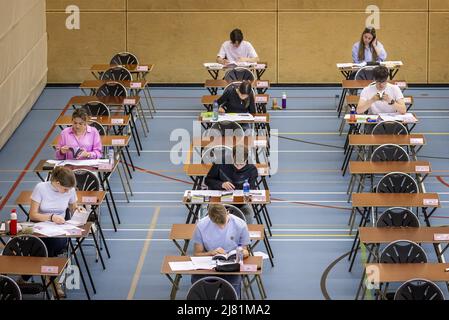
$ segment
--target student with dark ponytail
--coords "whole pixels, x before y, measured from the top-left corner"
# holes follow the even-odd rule
[[[238,87],[231,85],[228,86],[221,97],[217,101],[220,106],[219,111],[221,113],[256,113],[254,94],[253,94],[251,82],[249,81],[243,81]]]

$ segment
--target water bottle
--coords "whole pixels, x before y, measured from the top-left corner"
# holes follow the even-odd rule
[[[287,99],[286,92],[283,92],[282,95],[282,109],[286,109],[287,103]]]
[[[236,263],[243,264],[243,247],[239,244],[237,248],[236,249]]]
[[[349,121],[352,122],[356,122],[356,110],[354,106],[351,106],[350,112],[350,116]]]
[[[17,233],[17,218],[16,209],[12,209],[11,212],[10,218],[9,231],[10,235],[16,235]]]
[[[108,152],[109,165],[111,165],[111,168],[114,164],[114,148],[111,146],[110,145]]]
[[[244,200],[245,202],[249,201],[250,197],[250,185],[248,181],[249,180],[245,180],[245,181],[243,185],[243,192]]]
[[[218,113],[219,105],[216,99],[213,104],[213,121],[217,121],[218,119]]]

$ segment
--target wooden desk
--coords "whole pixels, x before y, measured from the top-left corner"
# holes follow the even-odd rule
[[[339,67],[337,63],[337,68],[342,74],[345,78],[345,79],[349,79],[352,73],[357,71],[363,67],[354,66],[354,65],[350,67]],[[397,64],[381,64],[388,68],[389,72],[389,78],[392,80],[397,73],[401,67],[401,65]],[[373,69],[377,66],[372,66]]]
[[[53,276],[61,276],[68,263],[68,258],[52,257],[42,257],[20,256],[10,256],[0,255],[0,274],[9,275],[21,275],[44,276],[48,275]],[[52,274],[44,272],[40,269],[44,266],[55,266],[59,268],[57,274]]]
[[[352,196],[352,207],[356,209],[362,216],[362,220],[359,226],[365,226],[366,220],[371,211],[374,216],[374,210],[371,208],[381,207],[385,208],[398,207],[412,207],[421,208],[425,219],[426,224],[430,227],[429,219],[435,211],[436,209],[441,207],[441,202],[437,193],[417,193],[413,194],[405,193],[354,193]],[[373,223],[377,220],[373,215],[372,219]],[[428,214],[427,209],[432,209]],[[427,202],[427,201],[435,201],[435,203]],[[364,207],[363,211],[359,210]]]
[[[107,83],[113,82],[117,82],[123,85],[126,89],[131,90],[142,90],[148,84],[147,81],[143,80],[132,81],[128,80],[121,81],[109,80],[86,80],[81,83],[81,84],[79,88],[84,91],[84,90],[89,89],[94,91],[103,85]]]
[[[359,177],[359,183],[357,191],[359,193],[364,191],[365,186],[364,184],[366,175],[382,175],[392,172],[400,172],[417,175],[416,176],[418,184],[422,189],[422,183],[432,171],[430,162],[426,161],[349,161],[349,170],[351,177],[347,192],[347,194],[351,195],[358,177]]]
[[[78,199],[77,204],[82,205],[88,205],[99,206],[104,200],[106,193],[105,191],[76,191],[77,199]],[[15,204],[21,206],[27,206],[31,205],[31,197],[32,191],[21,191],[17,199],[15,200]],[[94,196],[97,201],[90,201],[91,197],[93,199]],[[28,212],[24,210],[25,214],[28,215]]]
[[[257,112],[264,113],[266,113],[266,105],[271,97],[267,94],[258,94],[254,97],[257,110]],[[212,109],[213,103],[221,97],[221,95],[204,95],[206,96],[202,96],[201,102],[205,108],[209,111],[213,111]]]
[[[225,88],[228,84],[232,83],[222,79],[209,79],[204,82],[205,83],[204,87],[209,91],[211,95],[217,95],[219,89]],[[256,89],[259,94],[264,94],[270,86],[270,81],[266,80],[254,80],[252,83],[252,87]],[[238,81],[231,81],[234,82],[240,82]]]
[[[99,79],[104,72],[111,68],[116,67],[123,67],[132,73],[138,74],[143,73],[147,73],[152,71],[154,67],[154,64],[138,64],[140,65],[132,64],[119,65],[115,64],[95,64],[91,66],[90,70],[96,79]],[[136,70],[140,67],[147,68],[147,70]]]
[[[232,147],[236,145],[244,145],[248,147],[248,148],[253,147],[267,147],[267,138],[263,136],[261,137],[246,136],[242,137],[232,136],[208,136],[206,137],[194,137],[192,141],[192,145],[194,148],[197,147],[206,148],[215,146],[220,145],[224,145]]]
[[[170,296],[171,300],[175,299],[176,295],[182,275],[209,275],[213,276],[234,275],[241,275],[243,278],[243,286],[249,299],[248,288],[249,290],[254,279],[257,282],[260,294],[262,299],[266,298],[266,294],[262,282],[261,278],[263,263],[262,257],[250,256],[243,260],[245,264],[252,264],[257,265],[257,271],[249,272],[250,271],[230,272],[218,272],[214,270],[196,270],[174,271],[170,268],[169,262],[176,262],[189,261],[192,259],[188,256],[165,256],[161,268],[161,274],[166,275],[172,284],[172,288]],[[175,280],[170,276],[173,274],[175,275]],[[253,280],[250,280],[250,276],[254,276]]]
[[[140,96],[130,96],[126,97],[112,96],[99,97],[95,96],[73,96],[67,104],[73,106],[82,106],[88,103],[96,101],[101,102],[108,106],[116,106],[123,107],[127,105],[136,105],[140,103]]]
[[[130,119],[130,115],[122,115],[120,116],[117,115],[113,116],[103,116],[89,117],[88,123],[93,121],[97,122],[103,126],[129,126]],[[58,118],[53,125],[57,126],[71,126],[72,124],[72,116],[70,115],[63,115],[59,117]]]
[[[128,135],[104,135],[106,136],[101,136],[101,142],[103,147],[107,147],[111,146],[115,147],[120,148],[128,146],[130,138],[130,136]],[[50,146],[55,147],[58,145],[59,137],[58,135],[51,143]]]
[[[254,73],[255,71],[256,73],[257,79],[259,79],[260,80],[262,76],[265,72],[268,67],[268,63],[266,62],[260,62],[256,64],[246,67],[238,67],[239,68],[244,68],[248,69]],[[235,67],[230,68],[225,66],[226,65],[222,65],[219,67],[210,67],[203,64],[203,65],[206,69],[213,79],[218,79],[219,72],[220,70],[224,70],[226,72],[235,68],[237,67]]]
[[[346,97],[346,103],[350,106],[352,106],[357,107],[360,99],[360,96],[354,95],[349,95],[347,96]],[[414,100],[413,96],[405,96],[404,98],[404,102],[407,106],[408,105],[407,109],[408,111],[413,104],[414,104]]]
[[[239,120],[235,122],[242,123],[260,123],[264,124],[266,123],[270,123],[270,114],[266,113],[267,114],[260,113],[256,113],[258,114],[252,114],[253,117],[257,117],[256,119],[246,120]],[[208,118],[204,117],[200,114],[198,117],[198,121],[202,122],[203,123],[213,123],[217,121],[213,121],[212,118]]]

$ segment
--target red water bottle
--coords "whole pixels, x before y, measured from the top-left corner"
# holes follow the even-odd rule
[[[10,231],[10,235],[16,235],[17,233],[17,218],[16,209],[12,209],[11,212],[10,221],[10,225],[9,227]]]

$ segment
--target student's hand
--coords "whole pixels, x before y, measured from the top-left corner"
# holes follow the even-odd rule
[[[78,211],[82,213],[87,213],[86,207],[85,209],[83,206],[79,206],[75,209]]]
[[[58,215],[53,215],[52,221],[57,224],[63,224],[65,223],[65,219],[62,217]]]
[[[373,102],[379,101],[380,99],[379,94],[376,93],[371,99]]]
[[[225,254],[226,252],[223,248],[219,247],[220,248],[217,248],[213,250],[212,250],[209,252],[213,255],[220,254]]]
[[[224,108],[223,107],[219,107],[218,112],[220,114],[224,114],[225,112]]]
[[[68,146],[64,146],[60,148],[59,151],[61,154],[65,154],[69,151],[69,147]]]
[[[77,156],[77,159],[84,158],[90,158],[90,153],[84,150]]]
[[[236,188],[235,187],[231,182],[225,182],[222,184],[222,188],[226,190],[227,191],[232,191]]]
[[[382,100],[388,103],[390,103],[392,99],[393,98],[389,97],[389,95],[384,93],[382,97]]]
[[[238,62],[248,62],[249,59],[244,57],[239,57],[237,61]]]

